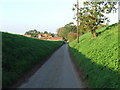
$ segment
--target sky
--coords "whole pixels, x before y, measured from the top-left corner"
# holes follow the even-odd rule
[[[72,11],[73,5],[74,4],[76,3],[76,0],[0,0],[0,12],[1,10],[0,17],[0,30],[7,32],[19,34],[23,34],[27,31],[35,29],[42,32],[46,31],[54,33],[56,33],[56,30],[61,27],[70,22],[76,22],[73,19],[75,13]],[[111,20],[110,24],[115,23],[118,21],[118,13],[114,14],[109,15],[109,16]],[[86,0],[79,0],[80,6],[82,6],[82,2]]]

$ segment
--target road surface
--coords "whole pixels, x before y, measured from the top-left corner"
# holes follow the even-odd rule
[[[80,79],[75,69],[73,64],[72,63],[69,53],[68,49],[68,45],[66,44],[65,44],[57,50],[47,61],[40,69],[38,69],[36,73],[32,76],[18,88],[83,88],[81,83],[80,80]]]

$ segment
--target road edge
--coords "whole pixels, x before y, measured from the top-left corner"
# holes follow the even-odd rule
[[[76,58],[75,57],[70,51],[69,45],[68,44],[68,49],[70,57],[71,57],[71,62],[72,60],[73,66],[74,66],[77,73],[79,77],[82,82],[82,84],[81,85],[85,88],[89,88],[88,83],[88,82],[85,77],[84,72],[80,67],[80,65],[76,62]]]

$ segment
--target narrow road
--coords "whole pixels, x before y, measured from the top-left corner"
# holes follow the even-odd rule
[[[66,44],[65,44],[57,50],[49,59],[40,69],[38,69],[36,73],[32,76],[25,82],[18,88],[83,88],[81,84],[80,80],[76,71],[72,63],[69,53],[68,49],[68,45]]]

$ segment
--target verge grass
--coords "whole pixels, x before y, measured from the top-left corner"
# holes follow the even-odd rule
[[[76,62],[79,63],[80,67],[83,69],[85,76],[88,81],[89,85],[89,87],[96,88],[118,88],[120,83],[119,84],[118,78],[120,75],[118,64],[119,64],[118,53],[118,47],[120,47],[120,45],[118,41],[118,31],[120,24],[114,24],[109,26],[101,29],[97,30],[98,37],[94,39],[91,39],[91,34],[89,33],[85,34],[80,37],[80,42],[78,45],[76,42],[76,40],[75,40],[70,43],[69,44],[70,50],[75,57],[76,58]]]
[[[3,88],[7,88],[16,83],[19,78],[23,75],[28,72],[38,63],[39,63],[47,57],[52,53],[59,47],[63,44],[63,41],[49,41],[37,39],[25,37],[21,35],[12,34],[8,33],[2,32],[2,84]]]

